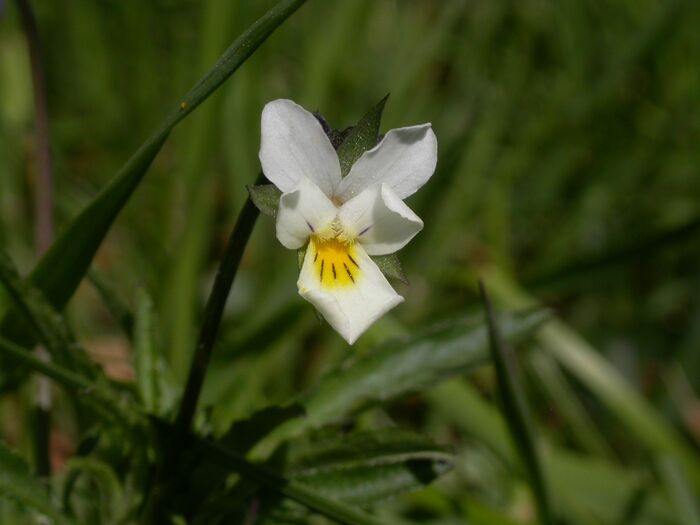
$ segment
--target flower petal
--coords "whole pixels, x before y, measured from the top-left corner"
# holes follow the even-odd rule
[[[302,247],[307,241],[310,235],[331,223],[336,216],[337,208],[315,184],[304,176],[297,184],[292,191],[281,194],[276,220],[276,231],[277,237],[281,244],[289,249],[297,249]]]
[[[365,190],[357,196],[346,202],[339,211],[338,216],[344,228],[348,229],[350,234],[360,242],[369,255],[384,255],[393,253],[404,247],[423,227],[423,222],[396,194],[392,189],[385,184],[378,184]]]
[[[290,192],[303,176],[309,177],[327,196],[332,196],[341,178],[340,166],[337,154],[317,119],[309,112],[291,100],[280,99],[267,103],[262,111],[261,126],[261,144],[259,156],[265,176],[283,192]]]
[[[421,125],[390,130],[376,147],[364,153],[353,166],[338,188],[337,195],[342,201],[346,201],[359,194],[365,189],[376,183],[384,183],[391,187],[400,199],[405,199],[419,189],[433,174],[437,161],[437,140],[430,123]]]
[[[396,293],[378,268],[359,244],[346,245],[336,241],[320,241],[312,236],[297,283],[300,295],[313,304],[328,322],[349,344],[353,344],[360,335],[380,317],[395,306],[403,301],[402,297]]]

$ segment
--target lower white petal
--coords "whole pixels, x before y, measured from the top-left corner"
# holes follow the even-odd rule
[[[337,208],[326,196],[321,189],[305,177],[300,180],[292,191],[283,194],[280,198],[278,211],[276,219],[276,232],[278,240],[288,249],[297,249],[302,247],[313,233],[324,228],[333,221],[337,212]]]
[[[299,294],[316,307],[330,325],[350,344],[354,343],[359,336],[381,316],[403,301],[402,297],[396,293],[379,269],[359,244],[345,244],[335,239],[324,241],[312,237],[308,247],[298,281]]]
[[[341,222],[362,245],[369,255],[384,255],[393,253],[404,247],[423,227],[423,222],[395,193],[392,189],[384,184],[371,186],[357,196],[346,202],[341,208],[338,215]]]

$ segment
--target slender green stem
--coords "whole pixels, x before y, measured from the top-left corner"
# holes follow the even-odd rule
[[[264,467],[250,462],[234,452],[217,444],[198,438],[189,432],[186,432],[180,443],[186,445],[196,440],[202,448],[218,458],[232,470],[305,506],[311,510],[345,524],[358,525],[378,525],[379,521],[342,503],[331,500],[312,491],[302,484],[286,478]],[[28,350],[0,336],[0,351],[17,363],[23,365],[56,381],[68,389],[80,394],[94,390],[92,383],[62,366],[40,360]],[[170,426],[168,422],[158,421],[164,427]],[[159,520],[165,517],[162,515],[157,515]],[[97,402],[105,401],[102,397]],[[106,404],[105,410],[111,409]]]
[[[483,282],[479,280],[479,289],[486,313],[489,330],[489,336],[496,375],[498,380],[505,417],[511,432],[514,443],[519,452],[529,477],[542,525],[552,525],[556,523],[552,513],[551,498],[541,466],[541,461],[532,423],[525,400],[523,388],[519,381],[514,358],[510,350],[506,345],[498,328],[494,311]]]
[[[246,245],[251,234],[259,212],[249,197],[241,210],[227,244],[205,309],[204,318],[194,352],[184,392],[174,426],[174,430],[156,472],[150,499],[147,503],[143,516],[144,523],[150,523],[155,519],[160,519],[164,514],[163,507],[170,489],[170,484],[178,463],[179,451],[183,449],[183,443],[187,438],[197,406],[207,369],[209,364],[228,296],[236,275]],[[257,178],[256,185],[265,180],[261,172]]]
[[[66,387],[72,390],[82,390],[89,389],[93,383],[63,367],[56,365],[49,361],[45,361],[37,357],[24,347],[18,345],[7,339],[0,337],[0,349],[9,357],[15,361],[56,381]]]
[[[207,368],[209,364],[228,296],[234,280],[245,248],[259,213],[249,197],[243,206],[227,244],[224,255],[221,259],[213,287],[206,306],[203,323],[201,327],[184,393],[176,421],[176,431],[180,432],[189,430],[197,405]],[[259,184],[265,180],[261,172],[255,184]]]

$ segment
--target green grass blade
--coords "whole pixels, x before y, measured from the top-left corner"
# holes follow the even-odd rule
[[[686,472],[696,489],[700,486],[700,459],[675,432],[653,407],[592,347],[582,338],[564,323],[558,320],[553,320],[538,333],[537,337],[542,346],[574,377],[575,377],[605,404],[611,412],[615,414],[633,436],[651,452],[660,453],[667,453],[674,457]],[[492,295],[505,304],[513,308],[532,307],[537,302],[505,275],[492,268],[488,278]]]
[[[675,459],[667,455],[660,458],[658,462],[658,467],[660,476],[664,482],[679,517],[679,523],[683,525],[700,525],[700,511],[698,508],[698,499],[689,486],[683,471],[679,467]]]
[[[583,449],[603,457],[613,457],[613,452],[596,422],[588,413],[561,369],[550,355],[538,349],[530,354],[529,364],[543,390],[558,409],[558,411],[565,420],[571,436]]]
[[[95,254],[110,227],[140,182],[173,128],[205,100],[271,35],[273,31],[303,4],[306,0],[282,0],[249,28],[228,48],[217,62],[180,102],[179,107],[173,110],[155,134],[139,148],[109,184],[69,225],[40,261],[31,275],[31,280],[57,309],[61,309],[72,295],[86,273]]]
[[[153,160],[168,137],[170,128],[165,127],[141,146],[105,188],[100,193],[67,227],[42,258],[30,275],[30,279],[57,309],[62,309],[86,274],[94,256],[112,224],[142,179]]]
[[[567,451],[548,443],[543,449],[543,465],[551,482],[550,487],[559,508],[564,509],[569,517],[580,516],[583,523],[589,523],[592,515],[598,519],[593,523],[619,523],[620,516],[628,515],[630,502],[641,485],[649,485],[647,472],[623,467],[591,455],[584,455]],[[511,468],[525,476],[524,468],[519,460],[502,413],[493,405],[484,399],[474,386],[462,380],[454,380],[441,384],[427,393],[427,398],[436,412],[467,434],[487,446]],[[638,520],[635,524],[654,525],[673,522],[674,510],[659,492],[650,486],[641,510],[635,512]]]
[[[541,460],[534,428],[525,400],[525,393],[519,379],[514,356],[502,338],[493,309],[483,282],[479,281],[479,285],[481,297],[484,304],[489,330],[490,347],[500,391],[505,418],[509,425],[512,437],[528,473],[542,523],[548,525],[555,523],[553,518],[550,493],[541,465]]]

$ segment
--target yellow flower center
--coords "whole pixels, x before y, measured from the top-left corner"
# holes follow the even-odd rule
[[[360,276],[360,269],[356,250],[354,242],[348,242],[339,237],[324,237],[313,235],[310,240],[309,249],[313,258],[314,271],[323,286],[327,288],[354,285]]]

